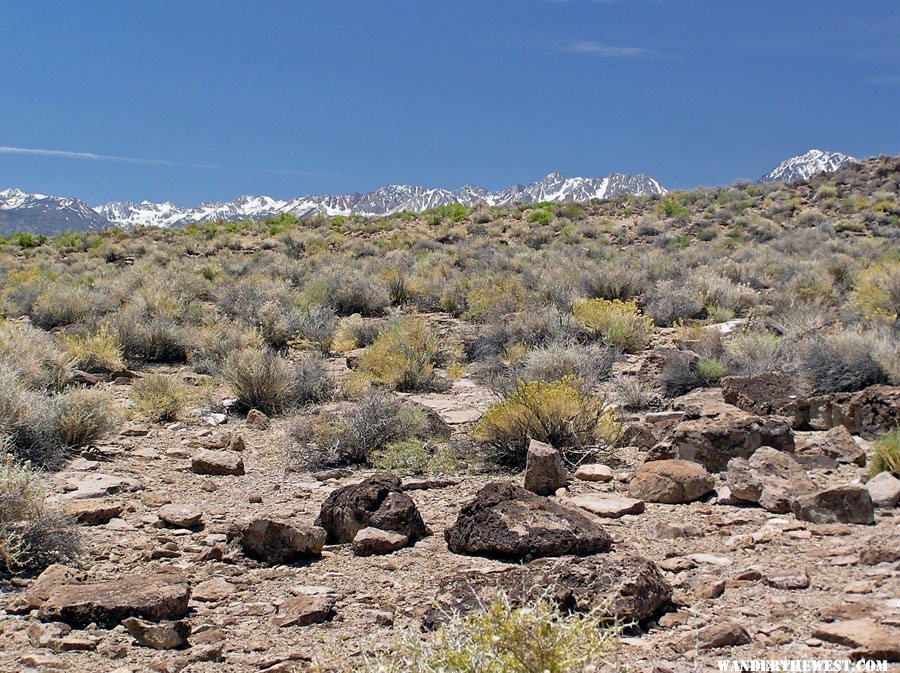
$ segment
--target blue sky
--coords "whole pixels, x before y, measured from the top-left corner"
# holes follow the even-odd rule
[[[0,42],[0,186],[81,197],[92,204],[112,200],[170,200],[185,205],[255,193],[280,197],[368,190],[393,182],[455,187],[469,182],[493,189],[537,179],[550,171],[595,177],[613,171],[648,173],[670,188],[729,183],[740,177],[756,178],[783,158],[815,146],[861,156],[900,151],[900,2],[809,0],[508,0],[328,1],[50,2],[2,0],[3,38]],[[39,153],[33,150],[80,153],[131,160]]]

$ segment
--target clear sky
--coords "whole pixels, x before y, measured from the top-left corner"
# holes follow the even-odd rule
[[[900,152],[900,2],[889,0],[498,0],[70,1],[49,2],[0,0],[3,24],[0,34],[0,186],[82,198],[92,204],[113,200],[172,200],[184,206],[251,193],[281,197],[369,190],[391,182],[456,188],[468,182],[494,189],[537,179],[551,171],[594,177],[611,171],[648,173],[669,188],[728,183],[740,177],[757,178],[782,159],[814,147],[863,156]],[[131,161],[51,152],[87,153]]]

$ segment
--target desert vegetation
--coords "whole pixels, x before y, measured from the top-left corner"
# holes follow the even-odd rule
[[[17,235],[0,239],[0,574],[31,576],[57,561],[83,566],[93,559],[91,545],[80,544],[73,520],[85,512],[70,502],[90,487],[127,500],[134,481],[153,474],[157,490],[128,506],[115,501],[103,523],[129,544],[97,538],[104,567],[214,568],[216,590],[278,580],[261,572],[267,546],[253,549],[231,527],[234,508],[312,514],[339,482],[361,471],[382,489],[367,504],[390,503],[389,519],[413,501],[443,523],[462,506],[459,494],[490,501],[467,483],[451,497],[433,494],[458,487],[464,478],[481,487],[527,466],[534,441],[551,445],[565,470],[616,493],[637,482],[636,473],[650,453],[678,446],[671,439],[674,425],[693,422],[691,440],[794,449],[794,433],[831,447],[821,436],[842,425],[861,440],[843,448],[850,454],[813,456],[798,442],[797,455],[809,469],[855,471],[884,485],[899,471],[896,386],[900,385],[900,209],[897,158],[877,158],[795,184],[737,185],[575,204],[448,207],[381,218],[288,216],[257,222],[214,222],[173,229],[117,229],[49,237]],[[427,637],[400,641],[389,653],[353,660],[347,670],[593,671],[618,646],[618,630],[571,598],[566,610],[541,600],[517,606],[500,596]],[[422,524],[396,534],[411,551],[402,563],[367,567],[403,578],[405,591],[432,592],[437,576],[457,569],[447,547],[418,546],[431,532]],[[156,512],[174,500],[202,499],[214,514],[206,532],[198,519],[175,512],[182,532]],[[328,561],[343,564],[328,580],[373,588],[380,581],[356,576],[343,547],[328,548]],[[640,529],[649,545],[698,535]],[[741,553],[763,543],[747,534],[715,553]],[[361,531],[328,531],[328,544],[354,543]],[[504,549],[491,559],[530,561],[532,552]],[[104,472],[121,460],[130,478],[105,481]],[[557,520],[556,498],[533,509]],[[283,603],[330,599],[300,592]],[[768,386],[757,400],[739,386]],[[246,476],[253,489],[227,485]],[[225,598],[208,598],[208,616]],[[773,507],[782,517],[796,502]],[[611,543],[598,533],[594,549]]]

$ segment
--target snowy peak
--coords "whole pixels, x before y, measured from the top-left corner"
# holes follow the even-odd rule
[[[846,165],[859,160],[855,158],[838,152],[831,152],[815,149],[811,149],[805,153],[785,160],[768,173],[759,179],[759,183],[784,182],[791,182],[807,179],[815,173],[826,172],[833,172]]]
[[[283,201],[269,196],[244,195],[227,202],[202,203],[192,208],[181,207],[169,202],[112,202],[92,208],[75,199],[30,194],[12,188],[0,192],[0,232],[22,230],[55,234],[60,231],[94,229],[114,225],[128,228],[142,226],[171,227],[195,223],[260,219],[287,213],[301,217],[346,215],[381,216],[403,211],[420,212],[448,204],[503,206],[517,202],[529,203],[549,201],[559,202],[609,198],[623,194],[643,195],[665,193],[665,189],[649,176],[614,173],[598,178],[567,177],[556,171],[535,182],[498,191],[490,191],[474,185],[466,185],[454,191],[442,188],[392,184],[364,194],[354,193],[339,195],[309,195]]]

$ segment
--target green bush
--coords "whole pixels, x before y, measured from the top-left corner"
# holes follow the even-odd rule
[[[433,445],[429,442],[417,437],[411,437],[407,439],[388,443],[383,449],[372,452],[371,459],[373,467],[403,475],[420,475],[425,474],[440,475],[453,473],[459,461],[457,454],[451,447],[445,444]]]
[[[858,274],[854,281],[854,288],[850,298],[862,315],[871,321],[892,324],[896,324],[900,310],[900,261],[889,261],[871,266]]]
[[[620,348],[629,353],[637,353],[645,348],[653,328],[651,320],[642,315],[634,302],[625,302],[618,300],[586,299],[576,301],[573,307],[573,314],[582,321],[590,332],[597,335],[607,344]]]
[[[373,391],[357,402],[338,417],[323,413],[298,418],[290,431],[293,458],[303,467],[315,468],[353,465],[371,465],[375,454],[384,450],[389,444],[426,436],[427,420],[423,412],[403,402],[385,391]]]
[[[563,612],[549,599],[537,599],[519,606],[502,594],[498,594],[477,611],[466,615],[455,615],[427,639],[415,636],[408,639],[394,652],[364,663],[355,662],[348,667],[339,669],[344,672],[381,673],[582,673],[587,671],[606,670],[604,664],[614,665],[619,629],[602,611],[584,614]]]
[[[188,386],[178,381],[173,377],[162,374],[150,374],[135,381],[131,388],[130,397],[136,410],[145,417],[154,422],[169,422],[178,420],[183,417],[185,406],[190,398],[190,390]]]
[[[518,383],[513,393],[490,407],[481,418],[471,434],[472,439],[485,445],[489,459],[502,465],[517,467],[524,466],[530,439],[552,444],[571,465],[595,452],[598,447],[611,445],[618,439],[621,429],[613,410],[605,405],[602,400],[587,393],[580,381],[566,377],[560,380],[549,382],[534,381]]]
[[[881,472],[890,472],[900,477],[900,428],[895,428],[878,438],[875,442],[876,451],[870,465],[869,472],[870,476],[874,476]]]

